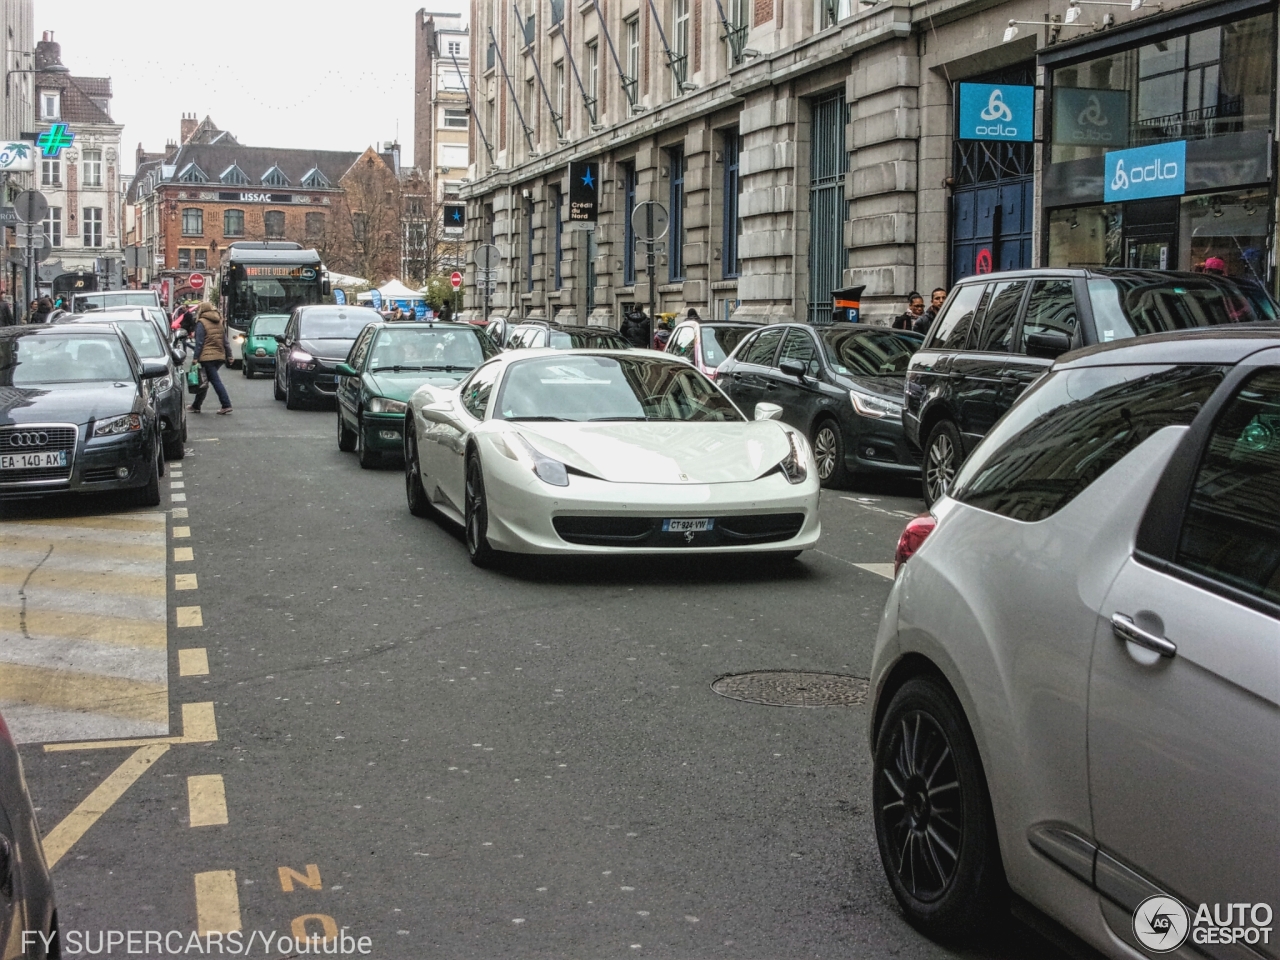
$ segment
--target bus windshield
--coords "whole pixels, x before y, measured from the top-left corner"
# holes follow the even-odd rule
[[[272,277],[268,278],[248,278],[238,283],[239,290],[235,300],[235,308],[231,315],[233,325],[239,318],[244,326],[255,315],[261,313],[288,313],[296,306],[318,302],[318,282],[314,279],[309,280],[289,277]]]

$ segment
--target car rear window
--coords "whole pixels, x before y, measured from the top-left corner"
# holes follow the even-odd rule
[[[1270,318],[1255,307],[1254,302],[1232,283],[1193,278],[1169,280],[1140,277],[1109,277],[1089,279],[1088,287],[1099,343],[1150,334],[1233,323],[1259,322]]]
[[[1224,377],[1224,367],[1204,365],[1144,365],[1069,369],[1051,373],[1021,397],[972,454],[953,485],[951,497],[972,506],[1026,522],[1039,521],[1062,509],[1114,464],[1157,431],[1169,425],[1188,425]]]
[[[921,346],[922,337],[907,331],[842,326],[822,330],[819,335],[829,362],[838,374],[867,376],[904,376],[911,357]]]
[[[716,367],[725,360],[743,338],[753,331],[750,327],[721,327],[703,326],[701,333],[701,346],[703,361],[707,367]]]
[[[303,313],[300,320],[300,339],[341,339],[354,340],[368,323],[381,321],[380,315],[375,311],[364,308],[330,309],[314,310]]]

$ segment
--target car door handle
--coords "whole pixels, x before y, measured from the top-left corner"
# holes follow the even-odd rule
[[[1169,640],[1138,627],[1131,617],[1117,612],[1111,619],[1112,630],[1115,636],[1120,639],[1131,642],[1153,651],[1166,658],[1171,658],[1176,656],[1177,649],[1176,644]]]
[[[771,390],[775,389],[778,385],[772,380],[766,380],[765,385],[766,389]]]

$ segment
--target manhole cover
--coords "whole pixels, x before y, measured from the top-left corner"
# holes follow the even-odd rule
[[[711,683],[712,690],[725,697],[738,700],[769,705],[802,707],[853,706],[865,704],[869,685],[866,679],[844,675],[790,671],[759,671],[722,677]]]

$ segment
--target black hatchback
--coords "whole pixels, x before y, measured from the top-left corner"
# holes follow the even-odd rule
[[[967,278],[956,285],[929,331],[925,345],[912,359],[906,373],[903,424],[908,440],[923,450],[923,496],[929,506],[946,491],[965,457],[1026,388],[1048,369],[1056,357],[1072,349],[1145,335],[1242,322],[1276,322],[1280,309],[1260,285],[1205,274],[1121,269],[1048,269],[988,274]]]
[[[345,361],[358,335],[368,324],[382,321],[381,314],[367,307],[344,305],[304,305],[294,309],[282,335],[277,335],[276,367],[274,389],[275,400],[285,400],[287,409],[298,409],[304,401],[324,401],[336,398],[338,382],[337,366]]]
[[[780,420],[804,431],[812,443],[822,486],[842,486],[855,473],[917,475],[919,470],[918,454],[905,439],[901,423],[903,379],[908,363],[923,341],[916,333],[861,324],[839,323],[823,327],[792,323],[767,325],[749,334],[716,370],[716,383],[751,418],[760,402],[781,407]]]

